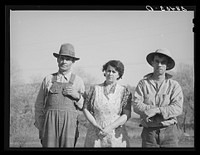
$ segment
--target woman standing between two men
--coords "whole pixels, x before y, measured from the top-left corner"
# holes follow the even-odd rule
[[[83,112],[87,119],[90,123],[87,132],[85,140],[84,147],[130,147],[129,138],[125,126],[125,124],[131,116],[131,105],[133,100],[133,108],[136,113],[140,115],[143,128],[141,137],[142,139],[142,147],[178,147],[177,127],[176,129],[177,119],[176,117],[182,113],[183,97],[182,91],[180,85],[175,81],[171,79],[171,75],[167,74],[166,71],[172,69],[175,65],[174,61],[167,50],[160,49],[155,52],[150,53],[147,57],[147,61],[154,69],[153,73],[149,74],[139,81],[135,91],[133,99],[130,91],[124,86],[118,84],[118,80],[121,79],[124,74],[124,66],[122,62],[118,60],[111,60],[104,64],[102,71],[104,72],[105,80],[103,83],[91,86],[89,91],[84,100],[84,106],[82,94],[85,92],[85,87],[81,78],[76,75],[75,77],[71,71],[71,67],[74,62],[80,59],[75,57],[74,47],[70,44],[62,44],[59,54],[54,53],[54,55],[57,59],[59,71],[44,78],[35,105],[35,116],[36,120],[35,124],[39,131],[43,147],[74,147],[74,143],[77,139],[75,135],[77,127],[76,123],[77,117],[76,107],[83,108]],[[71,79],[73,82],[70,84]]]

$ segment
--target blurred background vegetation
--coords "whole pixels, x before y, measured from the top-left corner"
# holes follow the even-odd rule
[[[10,83],[10,106],[9,139],[10,147],[41,147],[38,137],[38,131],[34,125],[34,106],[35,102],[41,83],[41,78],[37,77],[33,77],[32,83],[27,84],[23,83],[23,82],[20,78],[20,72],[16,66],[11,66]],[[194,70],[193,66],[188,65],[184,64],[178,64],[176,72],[170,72],[173,76],[173,78],[179,82],[183,90],[184,98],[184,109],[182,115],[178,117],[178,119],[180,130],[180,142],[181,146],[186,147],[194,147],[194,85]],[[141,141],[140,136],[142,128],[139,127],[139,116],[132,111],[132,117],[127,121],[126,125],[129,135],[132,147],[141,147]],[[87,124],[88,123],[85,118],[82,112],[80,112],[79,119],[79,124],[80,136],[76,147],[83,147],[83,145]],[[77,68],[75,71],[78,75],[82,77],[85,83],[87,92],[90,86],[90,85],[96,83],[95,78],[81,70]],[[135,86],[126,85],[133,94],[136,87]]]

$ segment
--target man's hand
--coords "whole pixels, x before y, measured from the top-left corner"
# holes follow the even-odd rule
[[[80,99],[80,94],[71,86],[67,86],[67,87],[63,89],[63,93],[64,95],[68,95],[72,97],[73,99],[78,100]]]
[[[147,110],[144,112],[146,116],[146,120],[147,122],[152,121],[149,119],[157,114],[160,114],[161,112],[159,108],[157,107],[155,108],[154,108]]]

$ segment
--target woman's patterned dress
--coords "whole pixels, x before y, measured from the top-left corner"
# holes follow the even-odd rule
[[[96,85],[90,88],[90,90],[85,101],[84,106],[89,110],[96,120],[97,124],[98,124],[103,128],[112,123],[122,115],[123,109],[127,109],[127,110],[131,111],[131,94],[126,87],[116,84],[114,88],[112,93],[107,94],[105,90],[105,85],[104,83],[102,84]],[[92,124],[89,124],[86,136],[85,143],[85,147],[129,147],[129,138],[126,130],[124,125],[120,126],[114,130],[106,136],[99,135],[99,130],[95,128]]]

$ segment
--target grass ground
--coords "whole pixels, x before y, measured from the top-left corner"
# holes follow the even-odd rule
[[[136,122],[132,122],[128,121],[126,125],[129,137],[130,137],[130,141],[131,147],[136,148],[141,147],[141,140],[140,136],[142,129],[141,127],[138,127],[138,125]],[[32,138],[27,138],[26,142],[20,147],[31,148],[40,148],[42,147],[38,138],[38,133],[37,129],[33,131],[32,132]],[[179,143],[180,147],[185,148],[193,148],[194,146],[194,131],[189,130],[188,133],[191,136],[186,136],[186,135],[181,136],[180,141]],[[84,126],[80,125],[79,128],[80,133],[80,137],[78,139],[76,146],[76,148],[83,148],[84,144],[85,137],[86,133],[86,129]],[[13,143],[10,143],[10,147],[19,148],[19,142],[15,141],[17,142]],[[10,141],[12,142],[12,140]]]

